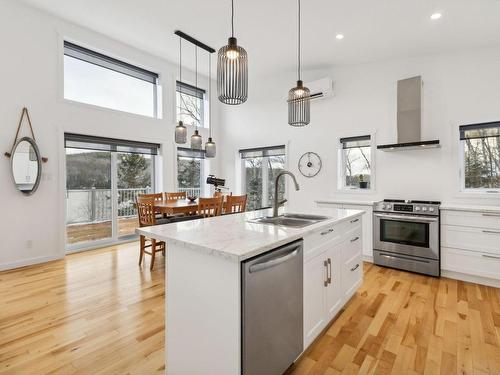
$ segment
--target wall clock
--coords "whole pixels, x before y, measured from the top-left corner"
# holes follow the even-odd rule
[[[320,171],[322,167],[322,163],[321,159],[319,155],[313,152],[306,152],[301,156],[299,160],[298,165],[299,170],[303,176],[310,178],[316,176]]]

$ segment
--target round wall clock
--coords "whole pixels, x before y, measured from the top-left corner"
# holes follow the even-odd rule
[[[301,156],[299,160],[298,165],[299,170],[303,176],[310,178],[316,176],[320,171],[322,167],[322,163],[321,159],[319,155],[313,152],[307,152]]]

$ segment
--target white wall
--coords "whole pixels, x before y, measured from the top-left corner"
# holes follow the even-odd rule
[[[0,44],[3,50],[0,65],[0,152],[9,151],[14,138],[18,119],[23,105],[29,108],[38,145],[43,156],[48,157],[49,161],[43,165],[43,179],[37,192],[28,198],[17,191],[12,181],[9,159],[3,157],[0,166],[0,206],[2,210],[0,221],[0,270],[64,256],[64,164],[63,133],[67,131],[102,136],[162,143],[163,173],[163,190],[174,189],[173,131],[174,127],[174,84],[177,77],[178,67],[159,58],[112,40],[104,36],[76,26],[34,9],[14,2],[1,1],[0,6]],[[159,120],[66,101],[62,97],[62,42],[65,38],[159,73],[163,89],[163,119]],[[211,169],[217,173],[218,158],[211,162]],[[219,107],[214,107],[214,122],[217,123]],[[23,126],[22,135],[27,135],[28,128]],[[206,80],[200,79],[200,86],[206,86]],[[218,142],[218,132],[214,132],[214,138]],[[193,77],[186,73],[189,82]],[[206,133],[203,129],[202,134],[206,140]]]
[[[500,120],[500,49],[468,51],[451,55],[431,56],[334,68],[327,70],[303,72],[304,81],[319,79],[329,75],[334,81],[334,97],[313,102],[311,108],[311,124],[303,128],[293,128],[287,125],[287,107],[284,99],[287,92],[294,84],[296,79],[293,72],[276,76],[251,79],[248,103],[224,111],[223,118],[224,127],[221,153],[232,157],[223,159],[223,174],[229,181],[229,186],[238,186],[234,158],[238,149],[250,146],[265,146],[290,142],[289,168],[298,176],[301,189],[298,193],[290,191],[290,204],[297,209],[308,209],[317,198],[331,198],[365,200],[385,198],[430,199],[450,202],[455,201],[463,203],[500,204],[500,197],[493,199],[483,199],[459,193],[458,174],[458,126],[462,124]],[[348,193],[337,190],[337,142],[340,137],[376,133],[376,144],[396,143],[396,80],[422,75],[424,86],[422,138],[426,140],[439,139],[443,147],[436,149],[394,152],[375,151],[376,174],[375,191],[371,193],[362,192]],[[317,176],[309,180],[298,173],[297,164],[299,157],[306,151],[316,151],[323,159],[323,171]]]

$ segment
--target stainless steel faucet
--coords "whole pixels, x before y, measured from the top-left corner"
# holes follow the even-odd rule
[[[284,175],[288,175],[292,177],[295,187],[296,190],[298,191],[300,188],[295,176],[290,172],[286,170],[283,170],[276,176],[275,183],[274,199],[273,210],[273,217],[278,217],[278,210],[280,206],[284,204],[287,200],[285,199],[281,201],[278,200],[278,184],[280,177]]]

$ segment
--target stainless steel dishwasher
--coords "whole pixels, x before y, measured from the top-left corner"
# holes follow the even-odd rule
[[[243,262],[241,266],[242,282],[242,375],[280,375],[296,360],[303,350],[303,240],[298,240]]]

